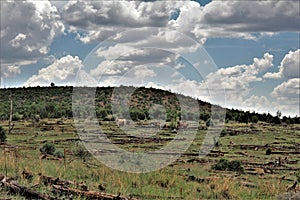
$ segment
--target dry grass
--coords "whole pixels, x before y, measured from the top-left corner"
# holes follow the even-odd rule
[[[187,163],[190,157],[184,156],[180,159],[185,163],[177,162],[172,166],[167,167],[158,171],[144,174],[132,174],[113,170],[100,163],[92,158],[88,158],[87,162],[91,163],[93,167],[85,165],[82,160],[71,154],[74,147],[74,143],[70,142],[59,143],[55,146],[60,150],[66,149],[68,153],[66,159],[66,165],[63,161],[41,160],[39,149],[42,145],[40,141],[45,140],[52,141],[58,138],[66,138],[77,137],[74,133],[74,127],[71,120],[66,120],[64,123],[65,129],[63,135],[59,128],[55,127],[54,131],[41,132],[36,128],[28,126],[28,122],[24,123],[29,127],[22,128],[23,124],[16,124],[17,128],[12,135],[8,136],[8,143],[14,145],[31,147],[35,149],[18,148],[16,158],[15,151],[1,148],[0,151],[0,174],[6,174],[5,165],[6,162],[7,175],[11,177],[20,176],[23,169],[30,171],[35,175],[32,182],[19,178],[18,182],[25,185],[30,186],[40,183],[38,172],[48,176],[58,177],[69,180],[83,181],[87,184],[89,189],[98,191],[98,184],[103,184],[108,192],[116,194],[131,195],[148,199],[165,199],[169,197],[175,198],[192,199],[274,199],[279,195],[285,193],[291,182],[279,181],[279,178],[286,174],[286,171],[277,171],[273,174],[263,174],[259,176],[244,174],[240,175],[234,172],[220,172],[208,171],[218,158],[211,157],[207,157],[208,163]],[[248,154],[256,157],[244,157],[234,152],[242,150],[230,148],[229,142],[232,141],[236,144],[262,144],[275,142],[275,137],[285,137],[279,132],[267,132],[269,127],[266,127],[263,134],[249,135],[228,136],[220,138],[222,146],[218,149],[227,153],[223,156],[229,160],[240,160],[243,162],[268,162],[279,158],[277,155],[265,156],[264,150],[254,151],[245,150]],[[201,131],[197,136],[194,142],[188,150],[190,152],[197,152],[199,145],[203,139],[205,131]],[[290,136],[286,138],[285,142],[287,145],[300,139],[296,137],[299,132],[293,130],[284,132]],[[193,181],[187,181],[187,176],[192,176],[190,175],[202,178],[207,177],[211,179],[209,183],[200,183]],[[257,189],[240,185],[243,180],[257,185]],[[41,187],[37,191],[47,192],[51,191],[51,188]],[[295,160],[300,158],[296,155],[290,155],[288,159]],[[299,167],[299,161],[297,165],[291,165],[294,167]],[[297,176],[289,176],[293,179]],[[18,196],[17,199],[23,199]],[[0,195],[4,194],[0,191]],[[233,127],[238,125],[231,125]]]

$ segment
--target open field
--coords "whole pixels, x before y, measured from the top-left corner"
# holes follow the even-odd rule
[[[21,120],[16,122],[11,135],[7,135],[7,143],[0,146],[0,174],[14,178],[20,185],[29,187],[35,191],[47,194],[57,199],[70,198],[69,194],[57,192],[52,184],[43,184],[43,177],[52,177],[72,181],[73,187],[82,190],[83,184],[91,191],[101,191],[112,194],[141,199],[274,199],[288,190],[294,182],[300,179],[300,125],[273,125],[265,123],[248,124],[232,122],[226,123],[219,141],[219,146],[216,146],[205,158],[199,158],[199,150],[207,130],[198,130],[196,137],[189,149],[174,163],[158,171],[141,174],[120,172],[109,168],[86,153],[78,154],[82,149],[76,131],[73,119],[58,119],[44,119],[37,123]],[[169,130],[159,130],[157,134],[142,141],[136,140],[126,136],[114,122],[103,122],[101,127],[105,134],[121,148],[137,151],[148,151],[165,145],[176,135]],[[213,170],[212,166],[222,158],[241,161],[244,171],[225,171]],[[50,155],[42,157],[40,149],[46,143],[53,143],[58,151],[65,155],[63,159]],[[23,197],[9,194],[6,190],[2,189],[0,193],[1,198],[16,199],[22,199]],[[24,170],[33,175],[31,179],[21,174]],[[7,130],[8,121],[1,121],[0,125]],[[271,155],[266,155],[266,149],[271,149]],[[77,200],[85,197],[71,195]],[[194,131],[188,128],[184,131]],[[296,192],[297,188],[292,191]]]

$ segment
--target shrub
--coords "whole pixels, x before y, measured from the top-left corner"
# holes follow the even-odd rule
[[[244,171],[244,167],[242,165],[241,161],[236,160],[230,161],[226,160],[228,159],[220,159],[217,163],[212,166],[212,169],[216,170],[220,170],[225,171],[225,170],[232,171],[237,171],[242,172]]]
[[[212,169],[216,170],[220,170],[225,171],[228,167],[228,163],[230,162],[226,159],[223,159],[223,158],[219,160],[216,164],[212,166]]]
[[[56,151],[54,154],[55,157],[59,158],[63,158],[64,156],[64,154],[60,151]]]
[[[237,160],[232,160],[234,161],[230,161],[228,164],[228,170],[231,171],[244,171],[244,169],[242,165],[241,161]]]
[[[6,133],[2,126],[0,126],[0,142],[3,143],[6,141]]]
[[[84,160],[91,155],[90,154],[82,145],[78,145],[77,143],[77,146],[73,149],[73,153],[75,156],[80,158]]]
[[[47,143],[43,145],[44,146],[40,148],[40,152],[44,154],[46,154],[53,155],[55,152],[55,145],[51,143]]]
[[[269,147],[266,151],[266,155],[271,155],[272,153],[272,151]]]

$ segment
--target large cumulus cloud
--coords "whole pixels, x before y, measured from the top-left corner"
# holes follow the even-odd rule
[[[52,64],[46,67],[39,70],[38,74],[33,76],[29,78],[25,84],[27,86],[49,86],[51,82],[53,82],[58,85],[74,84],[74,81],[76,77],[78,71],[83,65],[82,66],[82,61],[76,56],[74,57],[70,55],[61,58],[57,60]]]
[[[265,78],[275,79],[282,78],[300,78],[300,49],[299,49],[295,51],[291,51],[287,54],[286,54],[279,67],[279,72],[273,73],[269,72],[264,75]]]
[[[279,85],[274,88],[271,94],[272,97],[274,98],[272,106],[277,108],[279,110],[283,111],[283,113],[289,113],[293,115],[298,115],[299,117],[300,111],[300,98],[299,100],[300,94],[300,78],[294,78],[292,79],[287,80],[289,81],[285,81]]]
[[[64,25],[60,20],[60,16],[55,6],[54,8],[49,1],[1,1],[1,46],[0,50],[1,56],[1,61],[3,65],[16,64],[22,65],[37,61],[40,57],[45,55],[49,52],[49,48],[54,38],[64,32]]]
[[[247,39],[254,39],[258,38],[252,33],[262,33],[271,35],[278,32],[285,31],[299,31],[300,27],[299,22],[300,18],[299,13],[299,1],[295,1],[291,0],[292,1],[213,1],[204,7],[200,7],[200,5],[194,2],[185,5],[180,8],[180,14],[177,20],[172,20],[169,25],[179,30],[190,32],[197,38],[226,37],[239,37]]]
[[[152,2],[130,1],[83,1],[79,0],[77,1],[69,1],[64,7],[62,14],[65,24],[69,26],[71,30],[78,33],[78,37],[82,42],[86,43],[98,40],[103,40],[110,36],[130,28],[153,27],[166,27],[171,15],[176,7],[177,4],[182,4],[179,2],[166,2],[162,1]]]

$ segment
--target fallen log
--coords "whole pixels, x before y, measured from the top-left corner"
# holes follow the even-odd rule
[[[63,186],[70,185],[74,185],[77,184],[73,181],[69,180],[64,180],[57,177],[53,177],[47,176],[40,174],[39,173],[40,179],[40,180],[43,184],[47,186],[48,185],[59,185]]]
[[[59,192],[70,194],[78,195],[78,196],[95,199],[106,200],[138,200],[134,198],[130,198],[119,196],[121,195],[116,195],[105,193],[93,191],[84,191],[68,187],[65,186],[53,185],[53,189]]]
[[[17,182],[13,181],[10,179],[6,177],[1,180],[0,185],[1,186],[7,189],[10,193],[17,194],[18,194],[25,197],[29,199],[34,199],[49,200],[53,200],[56,199],[46,194],[41,193],[34,191],[27,187],[19,185]]]

